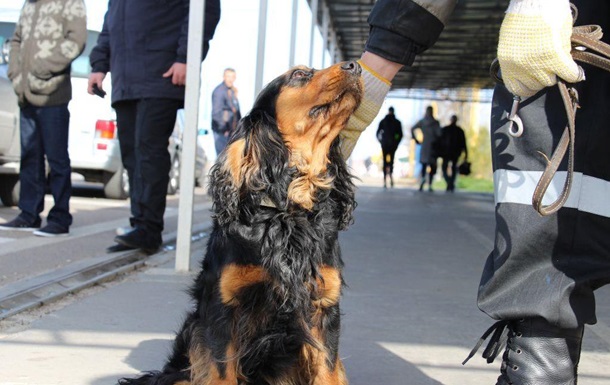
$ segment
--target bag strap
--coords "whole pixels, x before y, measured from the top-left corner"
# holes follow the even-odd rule
[[[534,191],[532,202],[533,206],[543,217],[555,213],[564,205],[568,198],[572,184],[574,163],[575,119],[578,106],[578,95],[575,88],[569,86],[561,79],[558,83],[559,90],[563,100],[568,121],[563,134],[550,160],[547,157],[548,163]],[[574,60],[592,65],[610,72],[610,46],[600,40],[603,36],[602,27],[595,25],[573,27],[572,40],[572,49],[571,54]],[[567,151],[568,155],[568,163],[567,174],[562,191],[557,199],[549,205],[542,205],[543,198]],[[575,19],[577,14],[575,7],[573,7],[574,11]]]
[[[568,122],[557,146],[550,159],[545,154],[541,153],[547,160],[547,165],[534,191],[532,199],[532,204],[536,211],[543,216],[547,216],[556,212],[564,205],[568,198],[573,181],[575,128],[575,119],[578,106],[578,94],[575,88],[567,85],[563,80],[559,79],[558,86],[564,105]],[[601,41],[603,34],[601,27],[597,25],[587,25],[585,26],[575,26],[571,35],[572,47],[571,54],[574,60],[592,65],[610,72],[610,45]],[[567,174],[562,191],[557,199],[549,205],[542,205],[542,200],[567,152],[568,154],[568,163]],[[497,58],[492,63],[490,70],[492,78],[497,82],[504,83],[499,74],[500,67]],[[576,20],[578,12],[575,6],[571,4],[574,22]]]

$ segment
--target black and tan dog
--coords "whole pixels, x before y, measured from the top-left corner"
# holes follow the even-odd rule
[[[360,102],[362,91],[359,64],[347,61],[324,70],[296,67],[271,82],[259,95],[250,114],[243,119],[232,140],[211,171],[211,189],[214,201],[214,226],[200,273],[190,292],[195,303],[175,341],[173,353],[162,372],[150,372],[136,379],[120,379],[119,384],[234,385],[345,385],[347,380],[338,352],[340,325],[339,299],[343,282],[338,232],[350,225],[355,204],[353,184],[339,150],[339,134]]]

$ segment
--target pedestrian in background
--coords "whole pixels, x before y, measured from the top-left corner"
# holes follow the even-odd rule
[[[394,155],[403,136],[402,127],[401,123],[395,116],[393,107],[389,107],[387,115],[380,121],[376,135],[380,143],[382,148],[383,162],[384,188],[387,188],[386,178],[390,178],[390,186],[394,187],[393,175]]]
[[[68,104],[72,97],[71,78],[71,64],[83,51],[87,37],[85,6],[83,0],[39,0],[25,2],[10,43],[8,76],[18,97],[20,112],[20,141],[21,145],[19,215],[10,222],[0,225],[0,229],[34,231],[35,235],[49,237],[68,235],[72,220],[69,208],[71,192],[71,169],[68,151],[69,119]],[[48,184],[55,203],[47,217],[47,225],[41,228],[40,214],[44,208],[44,197],[47,184],[45,157],[49,165]]]
[[[419,191],[423,191],[427,179],[428,182],[428,190],[433,191],[432,185],[437,169],[437,160],[438,156],[436,144],[441,134],[441,128],[439,122],[434,117],[434,113],[432,105],[426,108],[425,116],[413,126],[411,130],[412,136],[416,143],[421,146],[420,151],[421,177],[421,181]],[[423,136],[422,140],[418,139],[415,130],[420,129]]]
[[[166,195],[170,169],[169,138],[173,131],[177,112],[184,104],[188,34],[189,0],[161,1],[139,0],[110,0],[103,26],[96,45],[90,56],[92,71],[89,79],[88,92],[94,94],[94,86],[100,90],[107,71],[112,73],[112,105],[116,111],[118,131],[122,162],[129,176],[131,208],[130,231],[113,239],[119,244],[108,248],[109,252],[131,249],[141,249],[148,253],[156,251],[162,243],[163,220],[166,204]],[[209,45],[220,17],[220,0],[208,0],[205,4],[205,26],[203,40],[203,61],[208,51]]]
[[[446,191],[451,192],[455,191],[455,183],[458,172],[458,166],[461,155],[464,154],[464,161],[468,161],[468,154],[465,136],[463,129],[457,125],[458,119],[456,115],[452,115],[449,125],[442,128],[438,146],[442,160],[442,173],[447,185]]]
[[[212,130],[214,134],[214,142],[217,155],[221,153],[227,145],[231,134],[234,132],[241,117],[236,87],[234,85],[236,78],[236,73],[234,69],[230,68],[225,68],[223,75],[223,82],[216,87],[212,94]]]

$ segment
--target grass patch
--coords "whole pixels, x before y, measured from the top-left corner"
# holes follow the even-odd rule
[[[478,177],[470,176],[459,176],[457,182],[457,190],[463,191],[476,192],[493,193],[494,189],[493,182],[492,180]],[[446,183],[443,181],[436,181],[433,183],[433,187],[437,190],[446,190]]]

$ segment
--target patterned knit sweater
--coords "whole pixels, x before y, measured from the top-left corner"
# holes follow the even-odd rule
[[[83,0],[26,0],[10,44],[10,50],[8,76],[11,80],[21,106],[27,103],[36,106],[52,106],[68,103],[71,98],[71,88],[70,73],[72,61],[78,57],[84,48],[87,37],[85,4]]]

